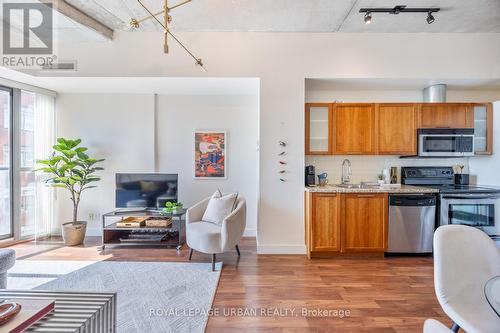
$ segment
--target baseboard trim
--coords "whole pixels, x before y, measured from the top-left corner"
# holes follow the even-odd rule
[[[256,237],[257,234],[256,229],[245,229],[244,234],[243,232],[243,237]]]
[[[257,253],[260,254],[296,254],[305,255],[306,253],[306,246],[304,245],[294,245],[278,244],[274,244],[272,245],[257,245]]]

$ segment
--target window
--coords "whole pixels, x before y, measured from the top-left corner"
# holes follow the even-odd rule
[[[2,150],[2,161],[0,162],[0,166],[2,166],[6,167],[9,165],[10,155],[9,145],[6,143],[4,143]]]
[[[35,234],[36,218],[35,189],[34,156],[35,142],[34,119],[36,96],[33,92],[21,91],[21,96],[20,131],[19,135],[20,139],[20,175],[19,179],[20,193],[20,211],[19,215],[20,231],[21,238],[25,238]]]
[[[2,126],[4,129],[8,129],[10,124],[10,109],[9,104],[5,103],[3,103],[3,119]]]
[[[20,150],[21,156],[21,167],[24,168],[29,167],[33,167],[34,165],[34,154],[33,147],[27,146],[23,146],[25,147],[21,147],[21,152]]]
[[[12,188],[11,183],[12,171],[10,155],[11,139],[11,124],[12,104],[13,98],[12,89],[0,87],[0,108],[3,112],[3,126],[0,126],[0,147],[2,147],[0,166],[0,239],[8,238],[12,236],[13,232],[12,225]]]
[[[0,239],[14,236],[20,239],[31,238],[48,234],[53,220],[53,190],[42,185],[42,177],[35,173],[36,159],[49,157],[54,139],[54,101],[53,97],[22,90],[0,87],[0,110],[3,110],[3,124],[0,128],[0,194]]]

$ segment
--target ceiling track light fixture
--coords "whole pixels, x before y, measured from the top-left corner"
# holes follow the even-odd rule
[[[401,13],[426,13],[427,15],[426,20],[428,24],[432,24],[435,20],[433,13],[439,12],[441,8],[409,8],[405,5],[398,5],[392,8],[361,8],[358,13],[365,13],[364,20],[365,24],[370,24],[372,20],[373,13],[386,13],[390,14],[397,15]]]
[[[170,15],[170,11],[181,6],[187,4],[193,0],[185,0],[177,4],[170,7],[168,5],[168,0],[163,0],[164,4],[162,10],[155,13],[148,9],[141,0],[136,0],[143,8],[149,15],[141,19],[132,18],[130,22],[130,26],[135,29],[139,29],[141,23],[150,19],[154,20],[163,28],[164,32],[164,53],[169,54],[168,36],[171,36],[173,40],[179,44],[188,54],[191,57],[195,60],[195,64],[201,67],[206,72],[201,58],[197,58],[170,30],[169,24],[171,23],[172,19]],[[156,16],[163,15],[163,22]]]
[[[370,24],[372,20],[372,16],[371,12],[366,12],[364,18],[365,25],[366,24]]]

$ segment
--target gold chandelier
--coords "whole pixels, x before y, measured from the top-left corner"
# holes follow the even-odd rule
[[[169,35],[195,60],[195,64],[199,66],[206,71],[201,58],[197,58],[175,35],[171,33],[169,26],[172,20],[170,13],[172,10],[188,3],[193,0],[185,0],[177,4],[170,7],[168,5],[168,0],[163,0],[164,2],[163,8],[161,11],[154,13],[147,8],[141,0],[136,0],[144,9],[150,15],[144,18],[140,19],[132,18],[130,22],[130,26],[135,29],[139,28],[141,23],[149,19],[153,19],[163,27],[164,31],[164,53],[169,54],[168,37]],[[156,16],[163,15],[163,22]]]

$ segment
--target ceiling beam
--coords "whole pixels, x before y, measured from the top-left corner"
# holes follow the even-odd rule
[[[112,29],[85,13],[79,9],[69,4],[63,0],[39,0],[42,4],[52,5],[53,8],[62,14],[80,24],[90,29],[111,40],[113,39],[113,29]]]

